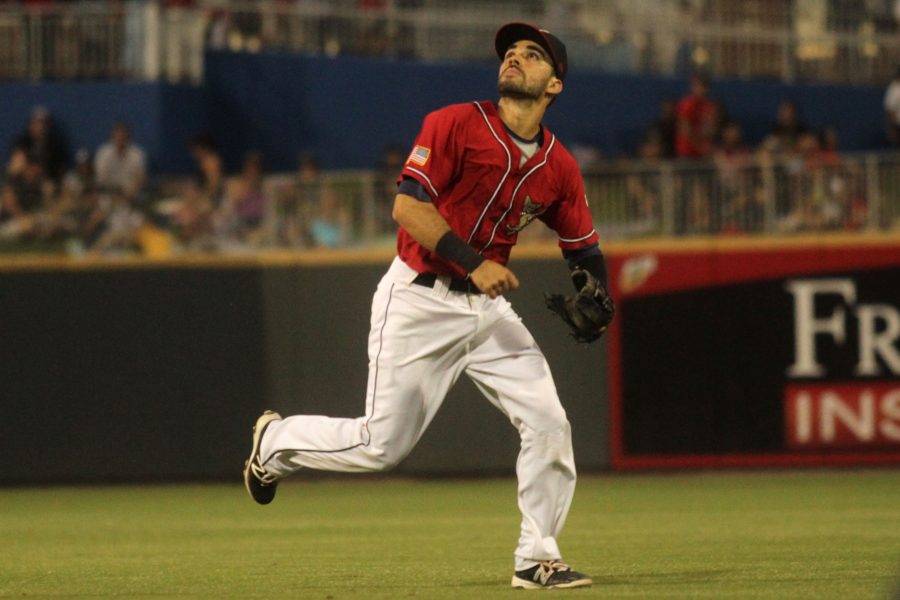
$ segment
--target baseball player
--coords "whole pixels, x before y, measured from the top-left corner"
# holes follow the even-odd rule
[[[256,503],[271,503],[279,480],[303,468],[348,472],[379,471],[394,467],[410,452],[432,420],[450,387],[464,372],[492,404],[505,414],[521,436],[521,449],[517,463],[518,503],[523,516],[512,581],[512,587],[530,589],[589,587],[593,580],[564,564],[557,541],[572,500],[576,477],[569,425],[544,356],[504,295],[520,285],[506,263],[519,232],[537,218],[556,231],[577,291],[575,296],[547,295],[547,305],[567,322],[580,342],[597,340],[613,318],[613,304],[606,292],[606,268],[588,208],[583,181],[575,160],[541,121],[548,107],[562,91],[568,65],[565,45],[552,34],[520,22],[500,27],[494,43],[500,59],[498,102],[481,101],[448,106],[427,116],[399,177],[393,215],[399,225],[398,254],[374,292],[368,348],[369,368],[365,415],[354,419],[299,415],[285,418],[268,410],[255,423],[251,453],[244,470],[245,486]]]

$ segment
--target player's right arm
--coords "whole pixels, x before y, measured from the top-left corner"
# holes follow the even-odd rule
[[[472,282],[483,292],[493,298],[519,287],[519,282],[515,275],[503,265],[484,258],[452,232],[447,222],[431,202],[423,201],[408,195],[401,193],[396,196],[392,213],[394,220],[421,245],[446,259],[454,262],[466,270]]]
[[[419,200],[406,194],[400,193],[395,198],[392,214],[393,219],[404,229],[420,244],[429,250],[434,251],[440,238],[451,229],[447,222],[431,202]]]

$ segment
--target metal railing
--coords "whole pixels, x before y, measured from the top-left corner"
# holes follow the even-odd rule
[[[900,61],[900,27],[887,2],[867,3],[864,10],[835,0],[537,0],[479,2],[472,0],[384,0],[375,3],[356,0],[270,0],[248,1],[204,0],[191,7],[167,6],[155,0],[93,1],[28,7],[4,4],[0,9],[0,78],[31,79],[120,78],[200,81],[204,48],[244,51],[277,50],[336,55],[390,56],[425,61],[494,61],[490,40],[498,23],[509,20],[530,20],[556,31],[568,44],[573,66],[616,72],[674,74],[701,67],[715,77],[772,77],[787,81],[802,80],[881,84],[887,81]]]
[[[201,252],[248,252],[277,248],[289,249],[390,246],[395,242],[396,224],[390,215],[396,191],[395,169],[266,175],[261,186],[249,186],[236,175],[208,195],[191,180],[163,182],[130,203],[93,187],[79,187],[78,197],[47,198],[45,208],[18,219],[0,213],[0,251],[35,251],[63,251],[130,252],[159,253],[144,246],[149,243],[169,254]],[[900,236],[900,154],[822,154],[784,158],[748,155],[719,158],[711,162],[651,161],[624,161],[589,170],[583,175],[594,222],[603,240],[630,240],[650,238],[685,239],[698,236],[749,236],[821,232],[895,232]],[[520,232],[519,242],[556,242],[556,233],[536,221]]]
[[[585,172],[584,177],[594,223],[604,240],[623,240],[709,236],[758,235],[828,232],[900,231],[900,154],[871,153],[782,158],[748,156],[707,162],[681,161],[624,161]],[[389,245],[395,242],[396,226],[390,213],[396,191],[394,171],[363,170],[326,172],[316,179],[301,182],[290,175],[270,176],[267,180],[269,207],[262,234],[254,238],[262,247],[323,247]],[[520,232],[520,243],[556,241],[556,233],[536,221]],[[247,249],[234,239],[218,240],[212,247]]]
[[[202,76],[202,62],[207,19],[206,10],[173,7],[163,8],[159,2],[148,0],[132,0],[112,3],[102,0],[30,6],[0,5],[0,79],[53,80],[85,79],[188,80],[198,83]]]
[[[832,154],[806,157],[776,158],[758,156],[720,157],[709,163],[667,161],[652,163],[637,161],[591,172],[585,178],[589,198],[593,199],[594,218],[605,238],[622,239],[649,236],[671,237],[705,235],[763,234],[838,231],[868,231],[900,228],[900,154]]]

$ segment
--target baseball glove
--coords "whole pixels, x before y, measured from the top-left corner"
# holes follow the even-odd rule
[[[549,309],[560,316],[572,330],[573,337],[580,343],[592,343],[601,337],[608,327],[612,320],[615,312],[614,304],[606,289],[593,275],[584,269],[577,268],[572,271],[571,276],[578,292],[573,297],[565,297],[560,294],[545,293],[545,301]]]

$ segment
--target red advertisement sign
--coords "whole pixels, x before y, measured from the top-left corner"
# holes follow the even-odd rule
[[[900,382],[887,383],[799,384],[787,386],[785,397],[785,435],[788,447],[799,450],[808,449],[852,449],[900,446]]]
[[[900,240],[887,238],[815,240],[811,243],[739,240],[703,245],[630,247],[623,253],[609,252],[617,316],[609,337],[611,453],[615,469],[707,467],[876,464],[900,464]]]

